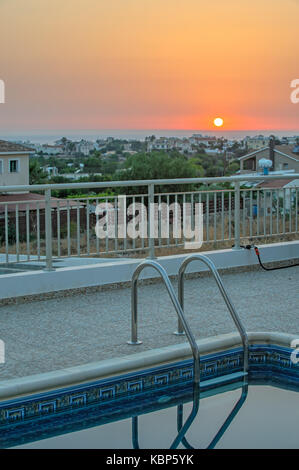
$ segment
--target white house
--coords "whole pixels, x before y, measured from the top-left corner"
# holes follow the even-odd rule
[[[266,197],[266,207],[269,207],[268,212],[272,209],[272,198],[281,198],[285,200],[283,204],[286,211],[290,211],[291,207],[296,204],[296,190],[299,186],[299,180],[290,178],[289,180],[284,179],[278,180],[280,179],[261,182],[254,187],[258,188],[262,188],[264,191],[264,197]],[[271,195],[271,190],[275,193]],[[260,206],[263,206],[262,202]]]
[[[93,142],[82,139],[82,140],[76,143],[76,150],[78,153],[82,153],[83,155],[88,156],[92,150],[93,151],[95,149],[95,145]]]
[[[29,185],[29,158],[30,154],[34,152],[34,150],[23,145],[11,142],[0,140],[0,186]]]
[[[55,176],[59,175],[58,174],[58,170],[57,167],[45,166],[47,167],[43,167],[43,169],[48,175],[48,177]]]
[[[38,151],[41,151],[46,154],[51,155],[58,155],[63,153],[63,149],[62,145],[57,145],[43,144],[38,147]]]
[[[260,171],[259,165],[259,161],[263,159],[269,159],[273,162],[271,172],[278,171],[290,171],[298,173],[299,171],[299,156],[292,151],[292,147],[284,146],[274,146],[270,140],[270,145],[250,153],[239,158],[240,164],[240,170],[238,173],[244,174],[248,174],[254,172],[258,173]]]
[[[150,152],[156,150],[169,150],[171,149],[171,145],[168,139],[164,138],[159,138],[148,142],[148,151]]]

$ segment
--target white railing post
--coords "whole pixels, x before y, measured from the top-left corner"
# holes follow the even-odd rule
[[[240,182],[235,182],[234,201],[234,245],[233,249],[238,250],[240,249]]]
[[[155,187],[153,183],[152,183],[148,185],[148,247],[149,253],[147,258],[150,259],[156,259],[155,252],[155,237],[154,239],[155,228],[154,223],[155,225],[155,220],[154,199],[154,191]]]
[[[46,264],[45,271],[50,271],[54,270],[52,264],[52,224],[51,201],[51,189],[46,189],[45,192],[45,231],[46,253]]]

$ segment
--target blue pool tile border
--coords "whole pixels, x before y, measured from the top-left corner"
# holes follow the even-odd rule
[[[193,360],[190,359],[167,365],[156,366],[142,371],[134,372],[111,378],[103,379],[84,384],[5,401],[0,403],[0,427],[12,425],[45,417],[56,416],[61,413],[85,408],[92,405],[100,406],[126,397],[133,398],[143,393],[162,390],[167,387],[176,385],[181,386],[191,384],[193,379]],[[299,385],[299,364],[292,363],[291,358],[292,349],[275,345],[263,344],[249,346],[249,378],[264,380],[274,378],[287,384]],[[206,355],[201,357],[201,382],[243,370],[243,348],[235,348],[225,351]]]

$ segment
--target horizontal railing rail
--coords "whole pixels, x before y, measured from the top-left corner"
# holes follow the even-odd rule
[[[20,185],[0,186],[0,192],[12,192],[37,191],[42,190],[77,189],[98,188],[135,186],[162,185],[171,185],[196,184],[200,183],[204,184],[223,183],[228,182],[232,183],[236,182],[253,181],[264,181],[282,179],[299,179],[299,173],[288,173],[290,174],[278,175],[244,175],[217,177],[181,178],[173,179],[163,179],[141,180],[92,182],[76,183],[62,183],[26,185]]]

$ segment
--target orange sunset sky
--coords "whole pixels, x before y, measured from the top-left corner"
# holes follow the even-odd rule
[[[226,129],[299,130],[299,106],[290,102],[291,81],[299,77],[299,0],[45,0],[0,0],[0,77],[6,84],[6,103],[0,105],[0,127],[7,130],[62,129],[213,129],[213,118],[219,116],[224,119]]]

